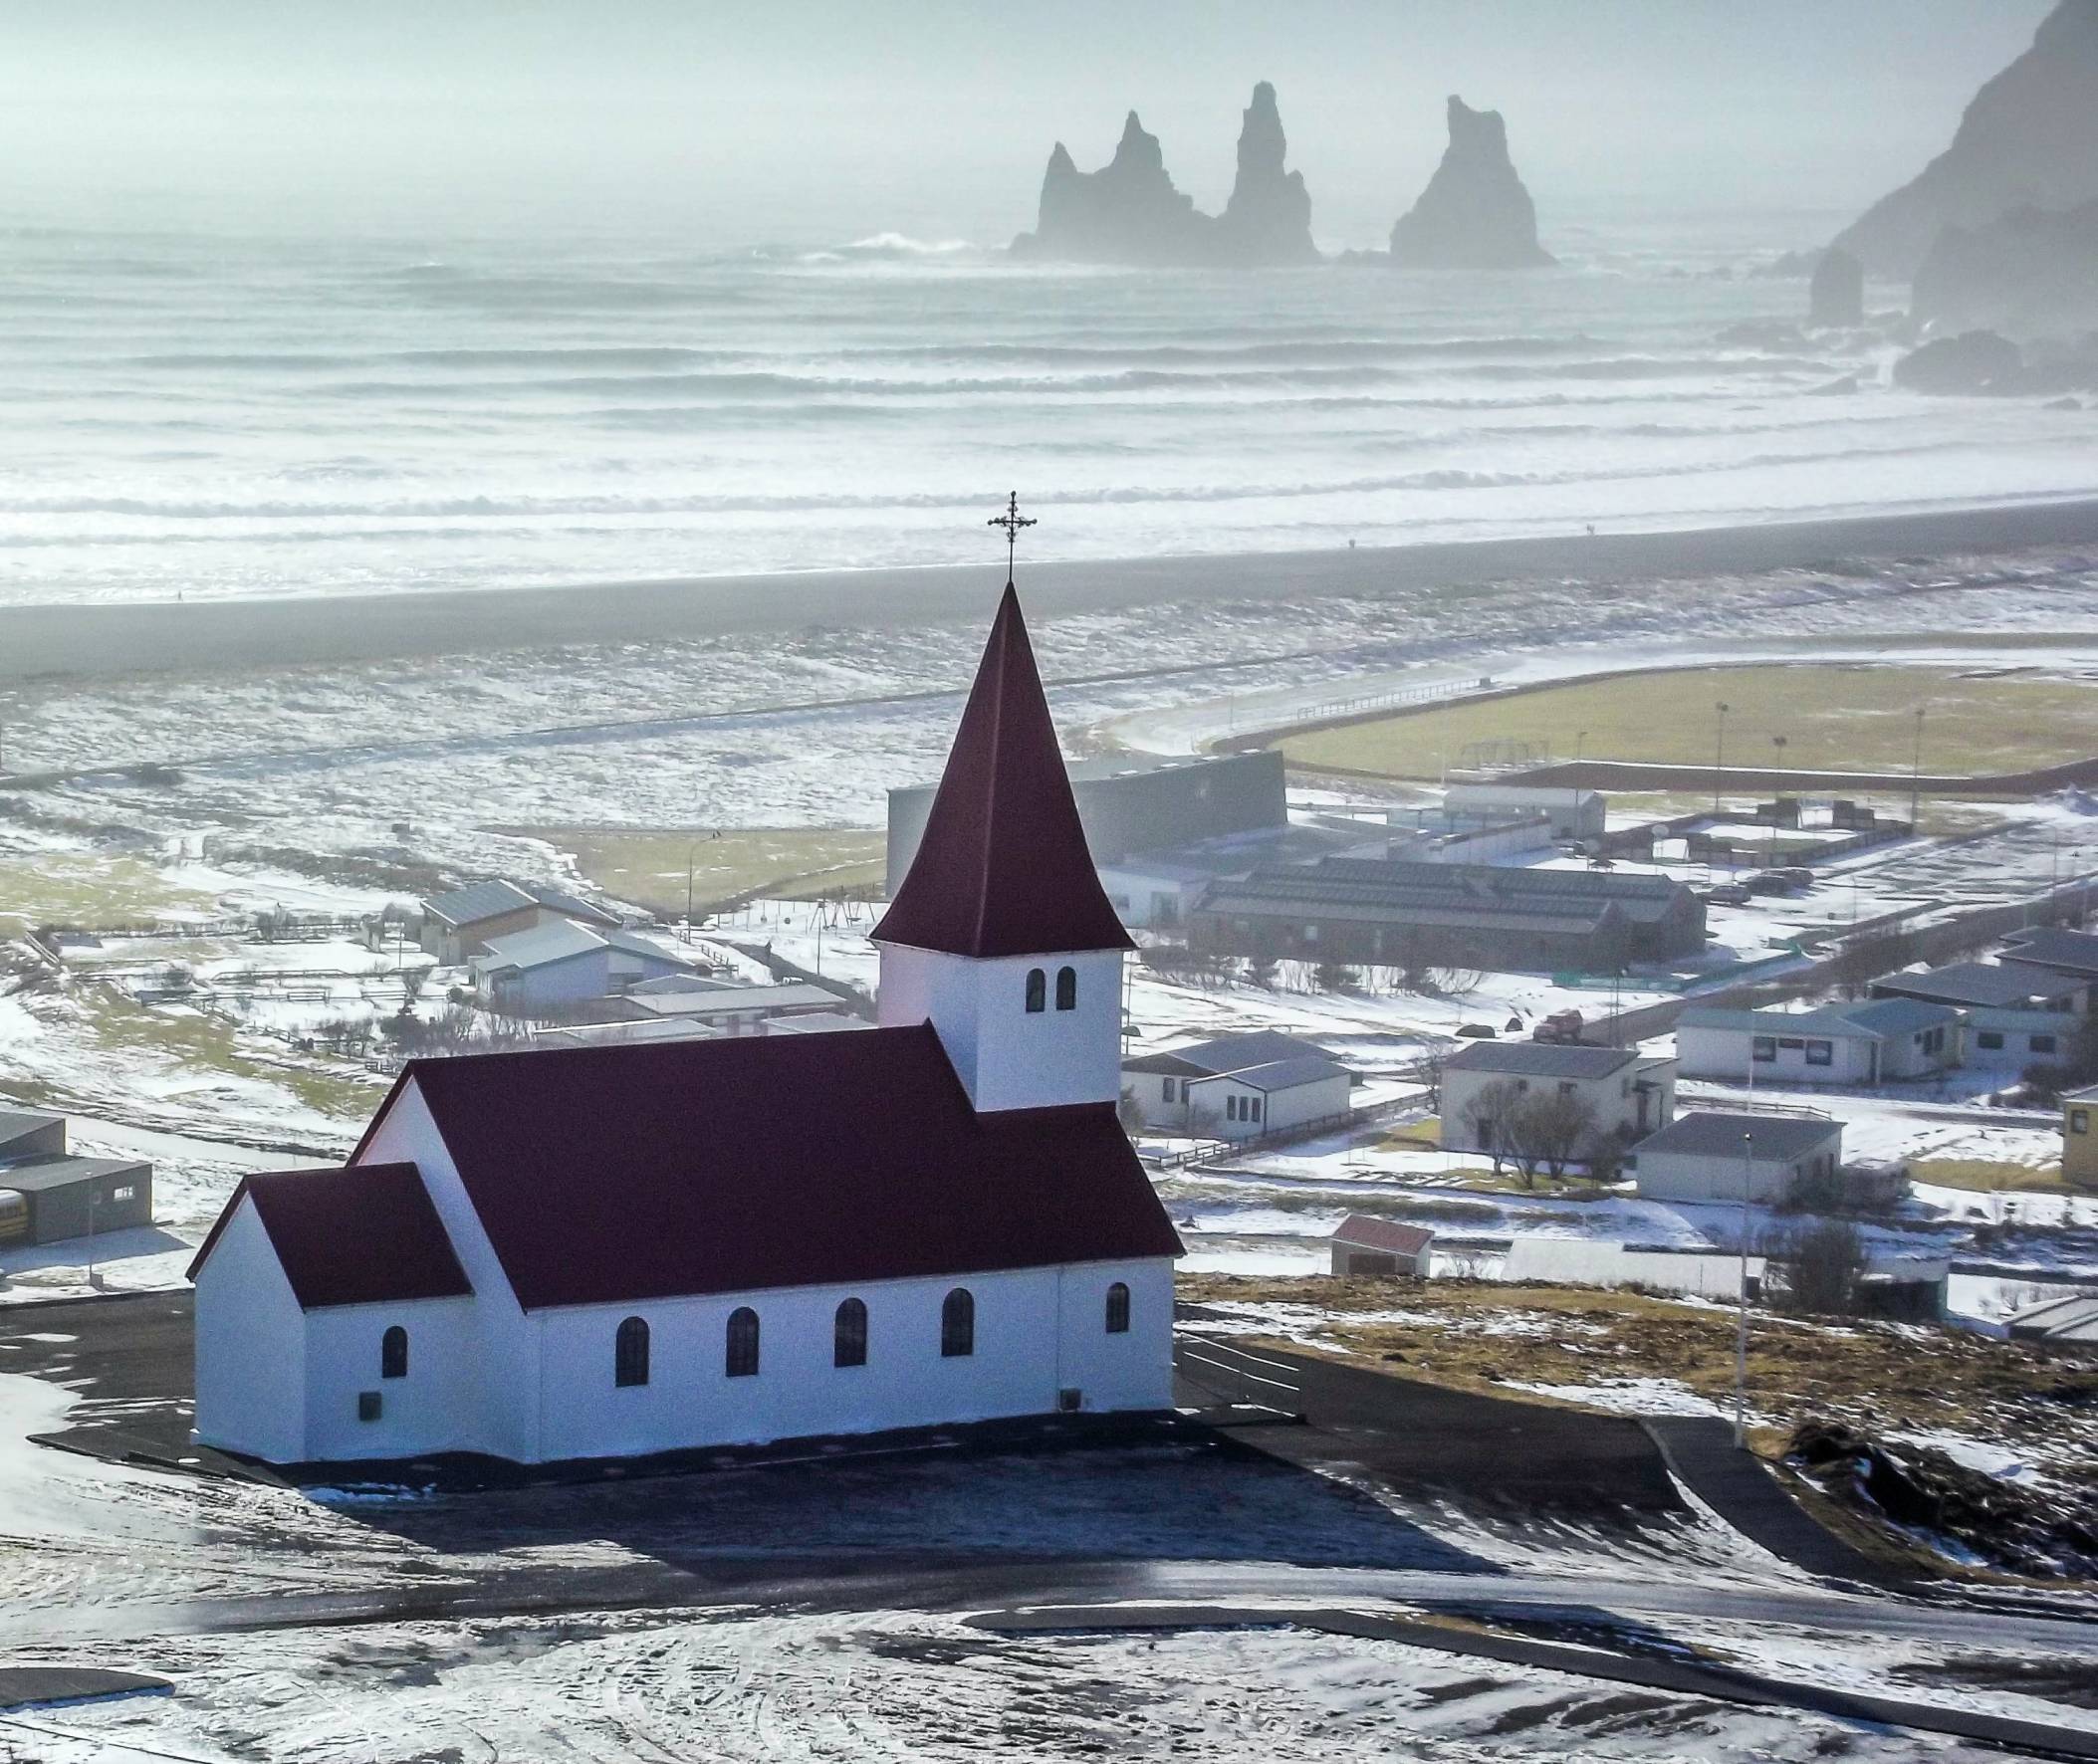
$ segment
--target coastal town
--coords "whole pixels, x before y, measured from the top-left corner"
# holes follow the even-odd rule
[[[930,145],[831,64],[866,21],[724,20],[717,108],[648,70],[660,42],[715,68],[692,20],[510,18],[500,51],[455,21],[312,18],[300,58],[248,25],[139,23],[139,44],[223,72],[229,117],[302,99],[309,128],[195,210],[224,145],[177,105],[151,152],[104,93],[105,206],[0,228],[0,385],[22,417],[21,462],[0,468],[0,1762],[345,1764],[670,1758],[1623,1759],[1658,1764],[2098,1757],[2098,486],[2090,482],[2098,0],[2035,0],[1889,48],[1855,19],[1672,12],[1706,109],[1829,87],[1728,70],[1764,30],[1873,69],[1900,107],[1822,105],[1790,154],[1886,134],[1815,206],[1726,207],[1726,150],[1631,151],[1611,82],[1659,65],[1627,2],[1589,22],[1512,5],[1357,24],[1404,78],[1405,194],[1344,179],[1369,53],[1325,19],[1113,25],[1114,99],[1021,63],[967,241],[898,142]],[[908,233],[671,211],[716,109],[793,158],[817,207],[878,187]],[[393,210],[370,222],[325,179],[262,195],[348,128]],[[1570,173],[1600,144],[1686,208],[1582,209]],[[953,91],[944,36],[898,13],[912,107]],[[111,77],[49,25],[26,50],[63,94]],[[443,84],[439,129],[402,74],[410,40]],[[1576,104],[1520,72],[1595,55]]]

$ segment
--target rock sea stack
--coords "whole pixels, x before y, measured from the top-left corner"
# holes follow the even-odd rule
[[[1310,200],[1300,174],[1285,169],[1285,140],[1272,84],[1262,82],[1244,113],[1235,187],[1223,216],[1206,215],[1171,182],[1158,138],[1144,130],[1136,111],[1129,112],[1113,158],[1097,172],[1080,172],[1062,142],[1056,143],[1045,174],[1036,229],[1015,239],[1014,255],[1034,259],[1148,267],[1203,266],[1250,268],[1317,262],[1309,228]]]
[[[1538,245],[1533,204],[1510,158],[1505,122],[1499,111],[1473,110],[1453,95],[1447,105],[1449,143],[1440,164],[1414,207],[1397,222],[1391,235],[1390,254],[1393,267],[1411,269],[1513,270],[1550,267],[1556,261]]]

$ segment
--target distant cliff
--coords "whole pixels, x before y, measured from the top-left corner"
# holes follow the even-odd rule
[[[1982,227],[2020,208],[2067,209],[2098,198],[2098,0],[2063,0],[2037,30],[2032,47],[1982,87],[1967,109],[1951,145],[1911,182],[1879,201],[1834,241],[1877,275],[1906,281],[1917,273],[1944,227]]]
[[[1135,110],[1129,112],[1112,160],[1096,172],[1080,172],[1061,141],[1054,146],[1043,182],[1037,228],[1013,241],[1014,254],[1039,259],[1139,266],[1263,267],[1318,261],[1309,230],[1310,199],[1299,173],[1285,170],[1286,145],[1272,84],[1258,84],[1241,125],[1236,186],[1223,216],[1204,215],[1171,181],[1157,137],[1145,131]]]
[[[1985,326],[2018,336],[2069,336],[2098,329],[2098,200],[2064,211],[2020,209],[1974,229],[1955,226],[1943,230],[1915,274],[1912,292],[1912,316],[1941,328]]]
[[[1439,166],[1413,208],[1394,225],[1390,247],[1392,264],[1401,268],[1502,270],[1549,267],[1556,261],[1538,245],[1533,204],[1510,157],[1504,120],[1498,111],[1473,110],[1453,95],[1447,104],[1449,142]]]

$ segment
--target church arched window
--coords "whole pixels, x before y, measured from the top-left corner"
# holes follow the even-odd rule
[[[1055,1008],[1059,1011],[1074,1010],[1077,999],[1077,977],[1074,967],[1064,966],[1057,971],[1055,990]]]
[[[1041,1013],[1046,1007],[1047,982],[1046,972],[1041,969],[1033,969],[1028,972],[1025,988],[1025,1008],[1028,1013]]]
[[[646,1321],[636,1316],[624,1319],[618,1326],[615,1337],[615,1387],[645,1386],[649,1381],[649,1330]]]
[[[975,1306],[973,1296],[967,1288],[955,1288],[944,1299],[942,1310],[941,1351],[943,1357],[968,1357],[973,1355]]]
[[[866,1305],[858,1298],[847,1298],[838,1305],[835,1315],[833,1365],[840,1368],[865,1366],[867,1358],[868,1315]]]
[[[404,1378],[407,1374],[408,1356],[408,1337],[404,1327],[396,1325],[387,1328],[382,1334],[380,1375],[382,1379]]]
[[[726,1374],[730,1377],[754,1376],[759,1372],[760,1356],[760,1321],[757,1313],[749,1307],[739,1307],[728,1318],[726,1345]]]
[[[1130,1325],[1130,1290],[1124,1282],[1112,1282],[1107,1289],[1105,1301],[1105,1333],[1128,1333]]]

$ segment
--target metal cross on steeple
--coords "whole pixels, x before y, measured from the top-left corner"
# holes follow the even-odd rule
[[[1000,516],[992,518],[987,524],[1004,529],[1007,533],[1009,550],[1009,586],[1012,582],[1017,540],[1020,530],[1037,524],[1037,519],[1018,515],[1017,492],[1009,493],[1009,503],[1007,511]]]

